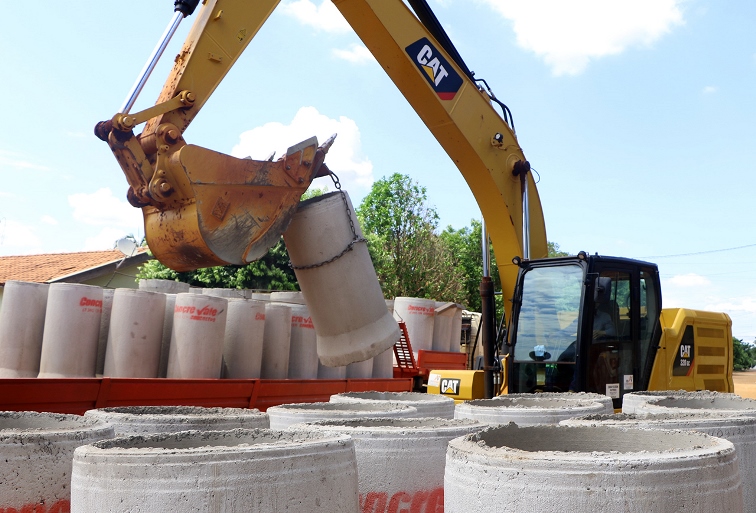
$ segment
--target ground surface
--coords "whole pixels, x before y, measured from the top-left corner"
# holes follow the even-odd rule
[[[734,372],[733,377],[735,393],[745,398],[756,399],[756,369],[743,372]]]

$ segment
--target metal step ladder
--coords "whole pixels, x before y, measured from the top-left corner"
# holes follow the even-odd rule
[[[396,360],[397,367],[403,370],[412,371],[417,371],[417,365],[414,357],[405,322],[403,321],[397,321],[400,329],[400,338],[393,347]]]

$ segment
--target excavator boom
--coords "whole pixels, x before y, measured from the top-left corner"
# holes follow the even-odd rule
[[[284,231],[300,197],[313,178],[328,172],[322,163],[331,141],[319,147],[313,139],[294,146],[275,163],[238,159],[185,143],[183,132],[279,2],[275,0],[205,0],[155,107],[137,114],[118,113],[109,121],[98,125],[97,134],[108,142],[130,184],[129,201],[143,210],[148,243],[158,259],[173,269],[182,270],[229,263],[241,264],[262,256]],[[543,216],[535,184],[522,170],[530,169],[512,129],[492,105],[492,97],[479,87],[448,45],[442,45],[425,24],[402,0],[333,0],[335,4],[463,174],[481,209],[499,262],[504,297],[512,297],[518,268],[509,261],[516,255],[528,254],[535,259],[548,254]],[[523,204],[528,205],[530,238],[523,234]],[[135,125],[145,121],[144,131],[136,137],[132,131]],[[416,6],[425,0],[411,0]],[[524,190],[530,200],[523,202]]]

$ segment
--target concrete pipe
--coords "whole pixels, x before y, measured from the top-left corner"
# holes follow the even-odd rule
[[[393,348],[391,348],[381,353],[373,358],[373,367],[372,378],[387,379],[393,378],[393,363],[394,357]]]
[[[359,418],[374,418],[378,417],[395,418],[411,418],[417,416],[417,409],[411,406],[389,403],[374,404],[364,403],[341,403],[318,402],[314,403],[303,403],[285,404],[271,407],[267,409],[271,429],[285,429],[294,424],[324,420],[339,420]]]
[[[605,513],[666,513],[673,512],[700,513],[737,513],[743,511],[742,487],[734,447],[729,441],[690,431],[627,429],[607,427],[531,426],[525,428],[509,423],[450,441],[447,456],[445,483],[445,513],[499,513],[504,503],[509,511],[534,511],[552,513],[595,511]]]
[[[505,399],[533,399],[534,397],[538,399],[552,399],[567,400],[585,402],[596,402],[602,404],[605,410],[601,413],[614,414],[614,410],[613,401],[611,397],[602,394],[585,392],[573,392],[569,393],[551,392],[542,392],[535,394],[530,393],[514,394],[508,394],[495,397],[492,400]]]
[[[107,347],[105,357],[103,375],[111,377],[142,378],[158,378],[165,307],[165,294],[136,289],[120,288],[114,292]]]
[[[291,330],[288,379],[317,379],[318,370],[317,338],[311,315],[310,317],[308,306],[302,304],[290,303],[291,313]]]
[[[317,335],[318,352],[321,362],[328,366],[342,366],[371,358],[392,346],[399,337],[399,329],[386,307],[382,291],[357,219],[348,196],[345,192],[333,192],[300,203],[288,229],[283,235],[298,281],[310,310]]]
[[[190,284],[171,280],[155,279],[140,279],[138,285],[140,290],[170,294],[186,293],[190,292]]]
[[[113,428],[116,436],[123,436],[196,430],[207,431],[219,431],[239,428],[248,429],[269,428],[268,415],[256,409],[228,408],[212,408],[189,406],[133,406],[131,407],[114,407],[97,409],[86,411],[84,417],[97,419],[110,424]]]
[[[756,400],[743,398],[734,394],[720,394],[709,392],[689,392],[682,394],[651,399],[636,406],[636,413],[656,414],[663,413],[678,413],[676,414],[703,412],[714,412],[720,415],[747,416],[756,416]]]
[[[505,424],[513,422],[521,426],[546,425],[555,425],[565,419],[582,415],[604,413],[606,408],[602,403],[586,400],[575,400],[567,398],[550,397],[541,399],[537,394],[522,394],[522,396],[512,398],[502,396],[492,399],[473,400],[455,405],[455,418],[466,418],[489,424]]]
[[[351,379],[358,379],[371,378],[373,375],[373,367],[374,359],[370,358],[363,361],[350,363],[346,367],[346,378]]]
[[[333,379],[342,380],[346,378],[346,366],[333,367],[325,366],[319,360],[318,365],[318,379]]]
[[[462,323],[463,309],[460,305],[456,305],[455,311],[453,317],[451,330],[450,337],[450,350],[455,352],[460,350],[461,343]]]
[[[49,285],[37,283],[10,280],[5,283],[3,290],[3,298],[0,308],[0,378],[36,378],[39,372],[40,360]]]
[[[42,347],[40,358],[39,378],[95,377],[97,353],[103,298],[102,288],[94,286],[70,283],[53,283],[49,288]]]
[[[170,347],[173,328],[174,313],[176,301],[176,294],[168,293],[165,296],[165,304],[163,326],[161,341],[160,359],[158,377],[164,379],[167,375],[168,361],[170,353]]]
[[[278,303],[266,303],[265,310],[265,323],[261,372],[260,376],[264,379],[287,379],[291,344],[291,307]]]
[[[377,418],[373,419],[328,420],[292,425],[289,430],[300,430],[325,435],[348,435],[354,440],[359,480],[360,511],[373,513],[390,511],[423,512],[433,513],[443,511],[444,491],[444,478],[447,448],[449,440],[482,430],[485,426],[475,421],[431,418],[415,419],[397,419]]]
[[[435,302],[433,334],[432,341],[432,350],[437,351],[449,352],[451,349],[452,333],[452,329],[455,313],[458,308],[456,304],[451,302]],[[454,351],[458,350],[455,346]]]
[[[74,455],[71,483],[71,513],[158,512],[186,513],[190,512],[265,513],[284,511],[291,513],[310,513],[316,511],[335,513],[355,513],[359,508],[357,470],[353,440],[343,436],[322,436],[304,433],[236,429],[225,431],[189,431],[120,438],[99,442],[79,448]]]
[[[304,295],[301,291],[274,291],[269,294],[269,299],[274,302],[288,303],[301,305],[305,305],[306,303]]]
[[[394,316],[397,320],[405,322],[407,331],[414,355],[417,360],[419,350],[433,350],[433,335],[435,316],[435,307],[436,303],[434,300],[410,297],[396,297],[394,301]]]
[[[97,355],[95,377],[100,377],[104,374],[105,358],[106,354],[113,300],[115,293],[115,289],[107,289],[103,288],[103,303],[100,322],[97,351]]]
[[[29,412],[0,412],[0,494],[0,512],[68,513],[69,509],[72,462],[76,447],[112,437],[114,432],[112,426],[95,419],[90,419],[75,415]]]
[[[743,489],[744,511],[748,513],[756,513],[756,481],[752,477],[756,471],[756,417],[744,417],[722,416],[714,412],[709,413],[664,414],[654,415],[620,414],[587,415],[562,421],[560,425],[577,426],[604,426],[634,428],[692,430],[728,440],[733,444],[736,452]]]
[[[232,379],[252,379],[260,377],[262,362],[263,346],[265,323],[265,304],[258,301],[243,299],[229,299],[223,350],[223,364],[222,377]]]
[[[217,297],[231,298],[236,299],[245,299],[244,293],[242,290],[233,288],[203,288],[202,293],[206,295]]]
[[[216,379],[220,377],[227,310],[227,299],[193,293],[181,293],[176,296],[173,327],[169,355],[167,373],[167,378],[193,378],[198,379],[209,378]]]
[[[690,392],[683,390],[668,390],[666,391],[643,391],[627,393],[623,396],[622,405],[622,413],[632,414],[636,413],[637,406],[651,400],[668,397],[685,396]],[[696,392],[701,396],[705,396],[718,397],[723,395],[734,396],[736,394],[727,394],[711,391],[700,391]]]
[[[357,403],[380,404],[389,403],[407,405],[416,408],[418,417],[432,417],[446,419],[453,419],[455,411],[455,402],[452,398],[441,395],[412,392],[387,392],[369,391],[367,392],[350,392],[335,394],[330,397],[330,402],[339,403]]]

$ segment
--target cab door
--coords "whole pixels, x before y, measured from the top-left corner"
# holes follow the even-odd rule
[[[586,359],[584,367],[584,390],[609,396],[617,409],[621,408],[623,394],[646,388],[648,380],[646,363],[651,356],[649,351],[654,323],[659,319],[659,303],[657,296],[656,276],[652,271],[634,267],[615,266],[598,269],[593,289],[593,303],[589,310],[586,326],[591,327],[583,335],[584,347],[581,355]]]

